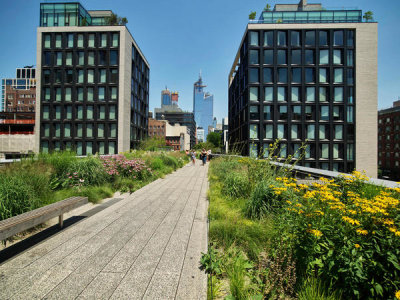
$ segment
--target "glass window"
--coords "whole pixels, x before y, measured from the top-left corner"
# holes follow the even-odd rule
[[[300,158],[300,144],[293,144],[293,157],[296,158]]]
[[[43,106],[43,119],[49,119],[49,106],[45,105],[47,106]]]
[[[107,62],[106,57],[106,52],[105,50],[101,50],[99,51],[98,52],[98,64],[101,65],[106,65]]]
[[[59,123],[55,124],[54,123],[55,135],[56,137],[60,137],[61,135],[61,124],[57,124]]]
[[[277,127],[277,138],[280,139],[286,139],[286,134],[285,125],[283,124],[278,124]]]
[[[327,88],[325,87],[319,87],[319,100],[320,102],[324,102],[328,101],[328,95]]]
[[[67,35],[67,47],[71,48],[74,47],[74,34],[71,33]]]
[[[273,99],[273,87],[265,87],[264,90],[264,101],[272,101]]]
[[[95,47],[95,34],[89,34],[88,37],[88,47]]]
[[[273,68],[264,68],[263,71],[263,75],[264,83],[269,83],[273,82]]]
[[[279,106],[279,114],[278,119],[281,120],[287,120],[288,116],[287,110],[287,106],[286,105],[283,105]]]
[[[62,52],[56,52],[56,61],[55,65],[60,66],[62,65]]]
[[[64,137],[71,137],[71,124],[64,124]]]
[[[264,50],[264,64],[273,64],[273,50]]]
[[[55,106],[55,119],[60,120],[61,118],[61,106]]]
[[[352,50],[347,50],[347,66],[353,66],[354,64],[354,51]]]
[[[314,110],[312,106],[307,106],[309,105],[305,106],[305,119],[308,120],[315,120]]]
[[[105,87],[98,87],[98,100],[100,101],[104,101],[105,99]]]
[[[43,124],[43,131],[44,137],[50,137],[50,124]]]
[[[329,64],[329,50],[320,50],[320,64]]]
[[[259,120],[259,107],[257,106],[250,106],[250,119],[253,120]]]
[[[55,46],[57,48],[61,48],[62,46],[62,38],[61,34],[56,34],[55,39],[56,37],[56,41]]]
[[[65,82],[68,83],[73,83],[73,70],[65,70],[66,75],[65,78]]]
[[[90,83],[94,83],[94,70],[90,69],[86,72],[88,73],[88,77],[87,82]]]
[[[334,71],[334,83],[343,83],[343,69],[341,68],[335,68]]]
[[[66,52],[66,65],[68,66],[72,66],[72,52]]]
[[[107,35],[106,33],[102,33],[101,36],[101,47],[107,47]]]
[[[334,31],[334,46],[343,46],[344,42],[343,31],[341,30],[337,31]]]
[[[258,157],[258,144],[252,143],[250,145],[249,153],[250,157],[254,158]]]
[[[264,106],[263,110],[264,114],[264,120],[271,120],[273,119],[272,112],[272,107],[268,105],[269,106]]]
[[[81,123],[77,123],[79,124],[76,124],[76,136],[81,138],[83,135],[83,125]]]
[[[334,101],[337,102],[343,102],[343,87],[335,87],[334,90]]]
[[[291,100],[292,102],[296,102],[300,101],[300,87],[292,87],[291,90]]]
[[[98,124],[97,127],[97,137],[99,138],[103,138],[104,136],[104,124]]]
[[[328,44],[328,32],[326,31],[319,31],[319,45],[322,46],[327,46]]]
[[[347,160],[354,160],[354,144],[347,144]]]
[[[117,134],[117,125],[115,124],[110,124],[110,137],[112,138],[116,138]]]
[[[285,46],[287,45],[286,32],[284,31],[278,31],[277,34],[277,45],[280,46]]]
[[[100,106],[98,107],[99,109],[99,118],[100,120],[104,120],[105,118],[105,106]]]
[[[106,69],[100,69],[99,71],[100,75],[99,73],[100,77],[99,75],[100,79],[99,77],[100,80],[100,83],[106,83]]]
[[[311,124],[307,125],[307,139],[311,139],[314,140],[315,138],[315,125]]]
[[[323,140],[324,139],[328,139],[327,134],[327,130],[328,126],[326,125],[319,125],[319,139]]]
[[[294,46],[300,46],[300,32],[296,31],[291,31],[291,45]]]
[[[84,47],[84,38],[83,34],[78,34],[77,37],[77,47],[82,48]]]
[[[306,31],[305,40],[305,45],[308,46],[314,46],[315,44],[315,31]]]
[[[86,142],[86,155],[94,154],[93,153],[93,142]]]
[[[280,158],[286,158],[287,156],[287,145],[285,144],[280,144],[279,147],[279,154]]]
[[[257,68],[249,68],[249,82],[251,83],[255,83],[259,82],[259,69]]]
[[[291,61],[292,64],[301,64],[301,50],[292,50]]]
[[[342,64],[342,50],[338,49],[334,49],[336,50],[333,50],[334,57],[333,58],[333,63],[336,64]]]
[[[250,124],[250,139],[258,139],[258,125],[256,124]]]
[[[259,46],[259,36],[258,32],[254,31],[250,31],[250,45],[253,46]]]
[[[287,64],[287,57],[286,50],[278,50],[277,53],[277,63],[280,64]]]
[[[83,118],[83,107],[82,105],[78,105],[77,108],[77,119],[82,120]]]
[[[105,143],[103,142],[99,142],[98,145],[98,151],[100,155],[104,155],[105,153]]]
[[[319,82],[322,83],[327,83],[328,81],[328,76],[327,78],[328,73],[326,68],[319,68]]]
[[[90,137],[89,138],[93,137],[93,124],[87,124],[86,127],[86,137]]]
[[[343,138],[343,125],[335,125],[334,129],[335,131],[335,139],[342,140]]]
[[[273,45],[273,31],[267,31],[265,32],[264,33],[264,46],[267,46],[272,47]]]
[[[265,138],[268,139],[273,139],[273,125],[271,124],[267,124],[265,127]]]
[[[315,87],[307,87],[306,90],[306,101],[309,102],[315,102]]]
[[[68,87],[66,88],[65,89],[65,101],[69,102],[72,101],[72,89]]]
[[[352,30],[348,30],[347,33],[347,46],[351,46],[350,47],[354,46],[354,31]]]
[[[333,120],[336,121],[342,121],[343,119],[343,115],[342,117],[343,112],[341,107],[337,106],[334,106],[333,109]]]
[[[49,148],[48,141],[42,141],[41,144],[41,150],[43,153],[47,153],[49,152]]]
[[[93,114],[94,108],[92,105],[88,105],[87,107],[86,105],[86,109],[87,119],[93,119],[94,113]]]
[[[61,101],[62,96],[61,92],[61,88],[56,88],[55,91],[56,96],[55,100],[57,101]]]
[[[51,35],[49,34],[45,34],[44,37],[44,48],[51,48]]]
[[[300,138],[299,133],[300,132],[299,129],[299,125],[293,124],[291,126],[291,138],[294,139],[298,139]]]
[[[329,145],[327,144],[321,144],[320,146],[321,154],[320,152],[320,157],[323,159],[329,159]]]
[[[277,100],[280,101],[286,101],[286,87],[278,87],[277,90],[278,91],[278,95]]]
[[[83,151],[82,142],[77,142],[76,145],[76,149],[77,155],[81,156],[83,155]]]
[[[329,106],[321,106],[320,109],[320,120],[327,121],[329,121]]]
[[[249,88],[250,92],[250,101],[257,101],[259,100],[258,93],[259,89],[258,91],[258,87],[251,87]]]
[[[278,68],[278,82],[281,83],[287,83],[288,79],[287,68]]]
[[[116,107],[114,105],[110,105],[112,106],[109,106],[109,119],[113,120],[116,119]]]
[[[350,105],[351,104],[354,102],[353,96],[354,98],[354,89],[353,87],[349,87],[348,90],[347,97],[347,101]]]
[[[65,106],[65,108],[66,114],[65,119],[72,120],[72,106],[70,105],[69,105]]]
[[[314,50],[305,50],[305,64],[313,64],[315,63],[314,56]]]
[[[250,50],[249,52],[250,64],[259,64],[259,51],[257,50]]]
[[[116,100],[117,98],[117,87],[111,87],[111,98],[112,100]]]
[[[114,47],[118,47],[119,45],[119,34],[117,33],[113,33],[112,36],[112,46]]]
[[[313,83],[315,82],[315,78],[314,69],[312,68],[305,68],[305,74],[306,78],[305,78],[306,83]]]
[[[60,70],[55,70],[54,73],[55,79],[55,83],[61,83],[62,81],[62,71]]]
[[[78,70],[78,81],[76,82],[80,83],[84,83],[84,70]]]
[[[351,85],[354,83],[354,78],[353,69],[347,69],[347,82],[350,86]]]
[[[292,83],[301,83],[301,70],[303,69],[299,68],[292,68]]]
[[[51,93],[50,88],[44,88],[44,96],[45,94],[44,99],[45,101],[49,101],[51,98]]]
[[[111,72],[110,77],[110,83],[118,83],[118,70],[116,69],[111,69],[110,72]]]
[[[348,106],[347,109],[347,122],[352,123],[353,123],[354,115],[353,111],[353,107],[352,106]]]
[[[90,65],[94,65],[94,60],[95,62],[94,57],[94,53],[93,51],[89,51],[88,54],[88,64]]]

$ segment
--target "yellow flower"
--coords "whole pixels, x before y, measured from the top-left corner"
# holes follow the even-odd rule
[[[352,225],[360,225],[360,222],[357,220],[350,218],[346,216],[343,216],[342,219],[346,222]]]
[[[400,290],[396,292],[395,295],[396,299],[400,299]]]
[[[361,229],[357,229],[356,232],[359,234],[363,235],[367,235],[368,233],[368,231],[366,230]]]
[[[400,237],[400,231],[396,231],[395,234],[395,235]]]
[[[361,246],[359,244],[355,244],[355,248],[360,248]]]
[[[313,234],[313,235],[317,237],[321,237],[323,235],[321,231],[317,230],[308,230],[309,232]]]

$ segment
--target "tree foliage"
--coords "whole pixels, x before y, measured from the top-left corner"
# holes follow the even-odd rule
[[[368,22],[371,20],[373,20],[373,12],[371,11],[367,11],[366,13],[365,11],[363,18]]]
[[[221,147],[221,134],[216,132],[210,132],[207,136],[207,142],[211,143],[216,147]]]
[[[256,12],[254,11],[249,14],[249,18],[250,20],[254,20],[256,17]]]
[[[162,138],[154,136],[155,137],[149,137],[149,138],[142,141],[141,142],[139,148],[143,150],[150,151],[155,151],[164,148],[166,148],[166,142],[164,138]]]
[[[128,21],[126,17],[121,17],[116,14],[112,13],[111,16],[105,18],[106,24],[109,25],[125,25],[129,22]]]

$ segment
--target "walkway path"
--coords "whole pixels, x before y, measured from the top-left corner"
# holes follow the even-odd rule
[[[195,167],[190,164],[175,172],[146,186],[119,202],[48,239],[0,266],[0,299],[122,299],[206,299],[206,276],[198,269],[201,252],[207,252],[207,209],[206,192],[208,187],[207,174],[208,166],[204,167],[198,163]]]

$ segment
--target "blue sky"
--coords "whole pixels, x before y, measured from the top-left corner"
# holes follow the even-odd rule
[[[192,110],[193,86],[201,68],[203,80],[207,86],[206,90],[214,95],[214,114],[220,123],[222,117],[227,116],[228,74],[246,26],[250,11],[257,11],[257,17],[267,2],[272,6],[277,3],[298,3],[298,0],[267,1],[263,0],[152,0],[143,1],[121,0],[81,0],[86,9],[111,9],[117,14],[128,18],[128,27],[150,64],[150,110],[160,106],[161,90],[167,86],[170,90],[179,91],[180,95],[179,104],[184,110]],[[378,108],[388,107],[400,97],[400,29],[398,24],[400,7],[400,0],[373,1],[369,0],[314,0],[309,3],[320,2],[326,8],[356,7],[364,11],[371,10],[378,23],[378,79]],[[39,0],[17,0],[9,1],[1,0],[2,4],[0,12],[0,46],[0,78],[15,77],[15,68],[36,63],[36,28],[39,23]]]

